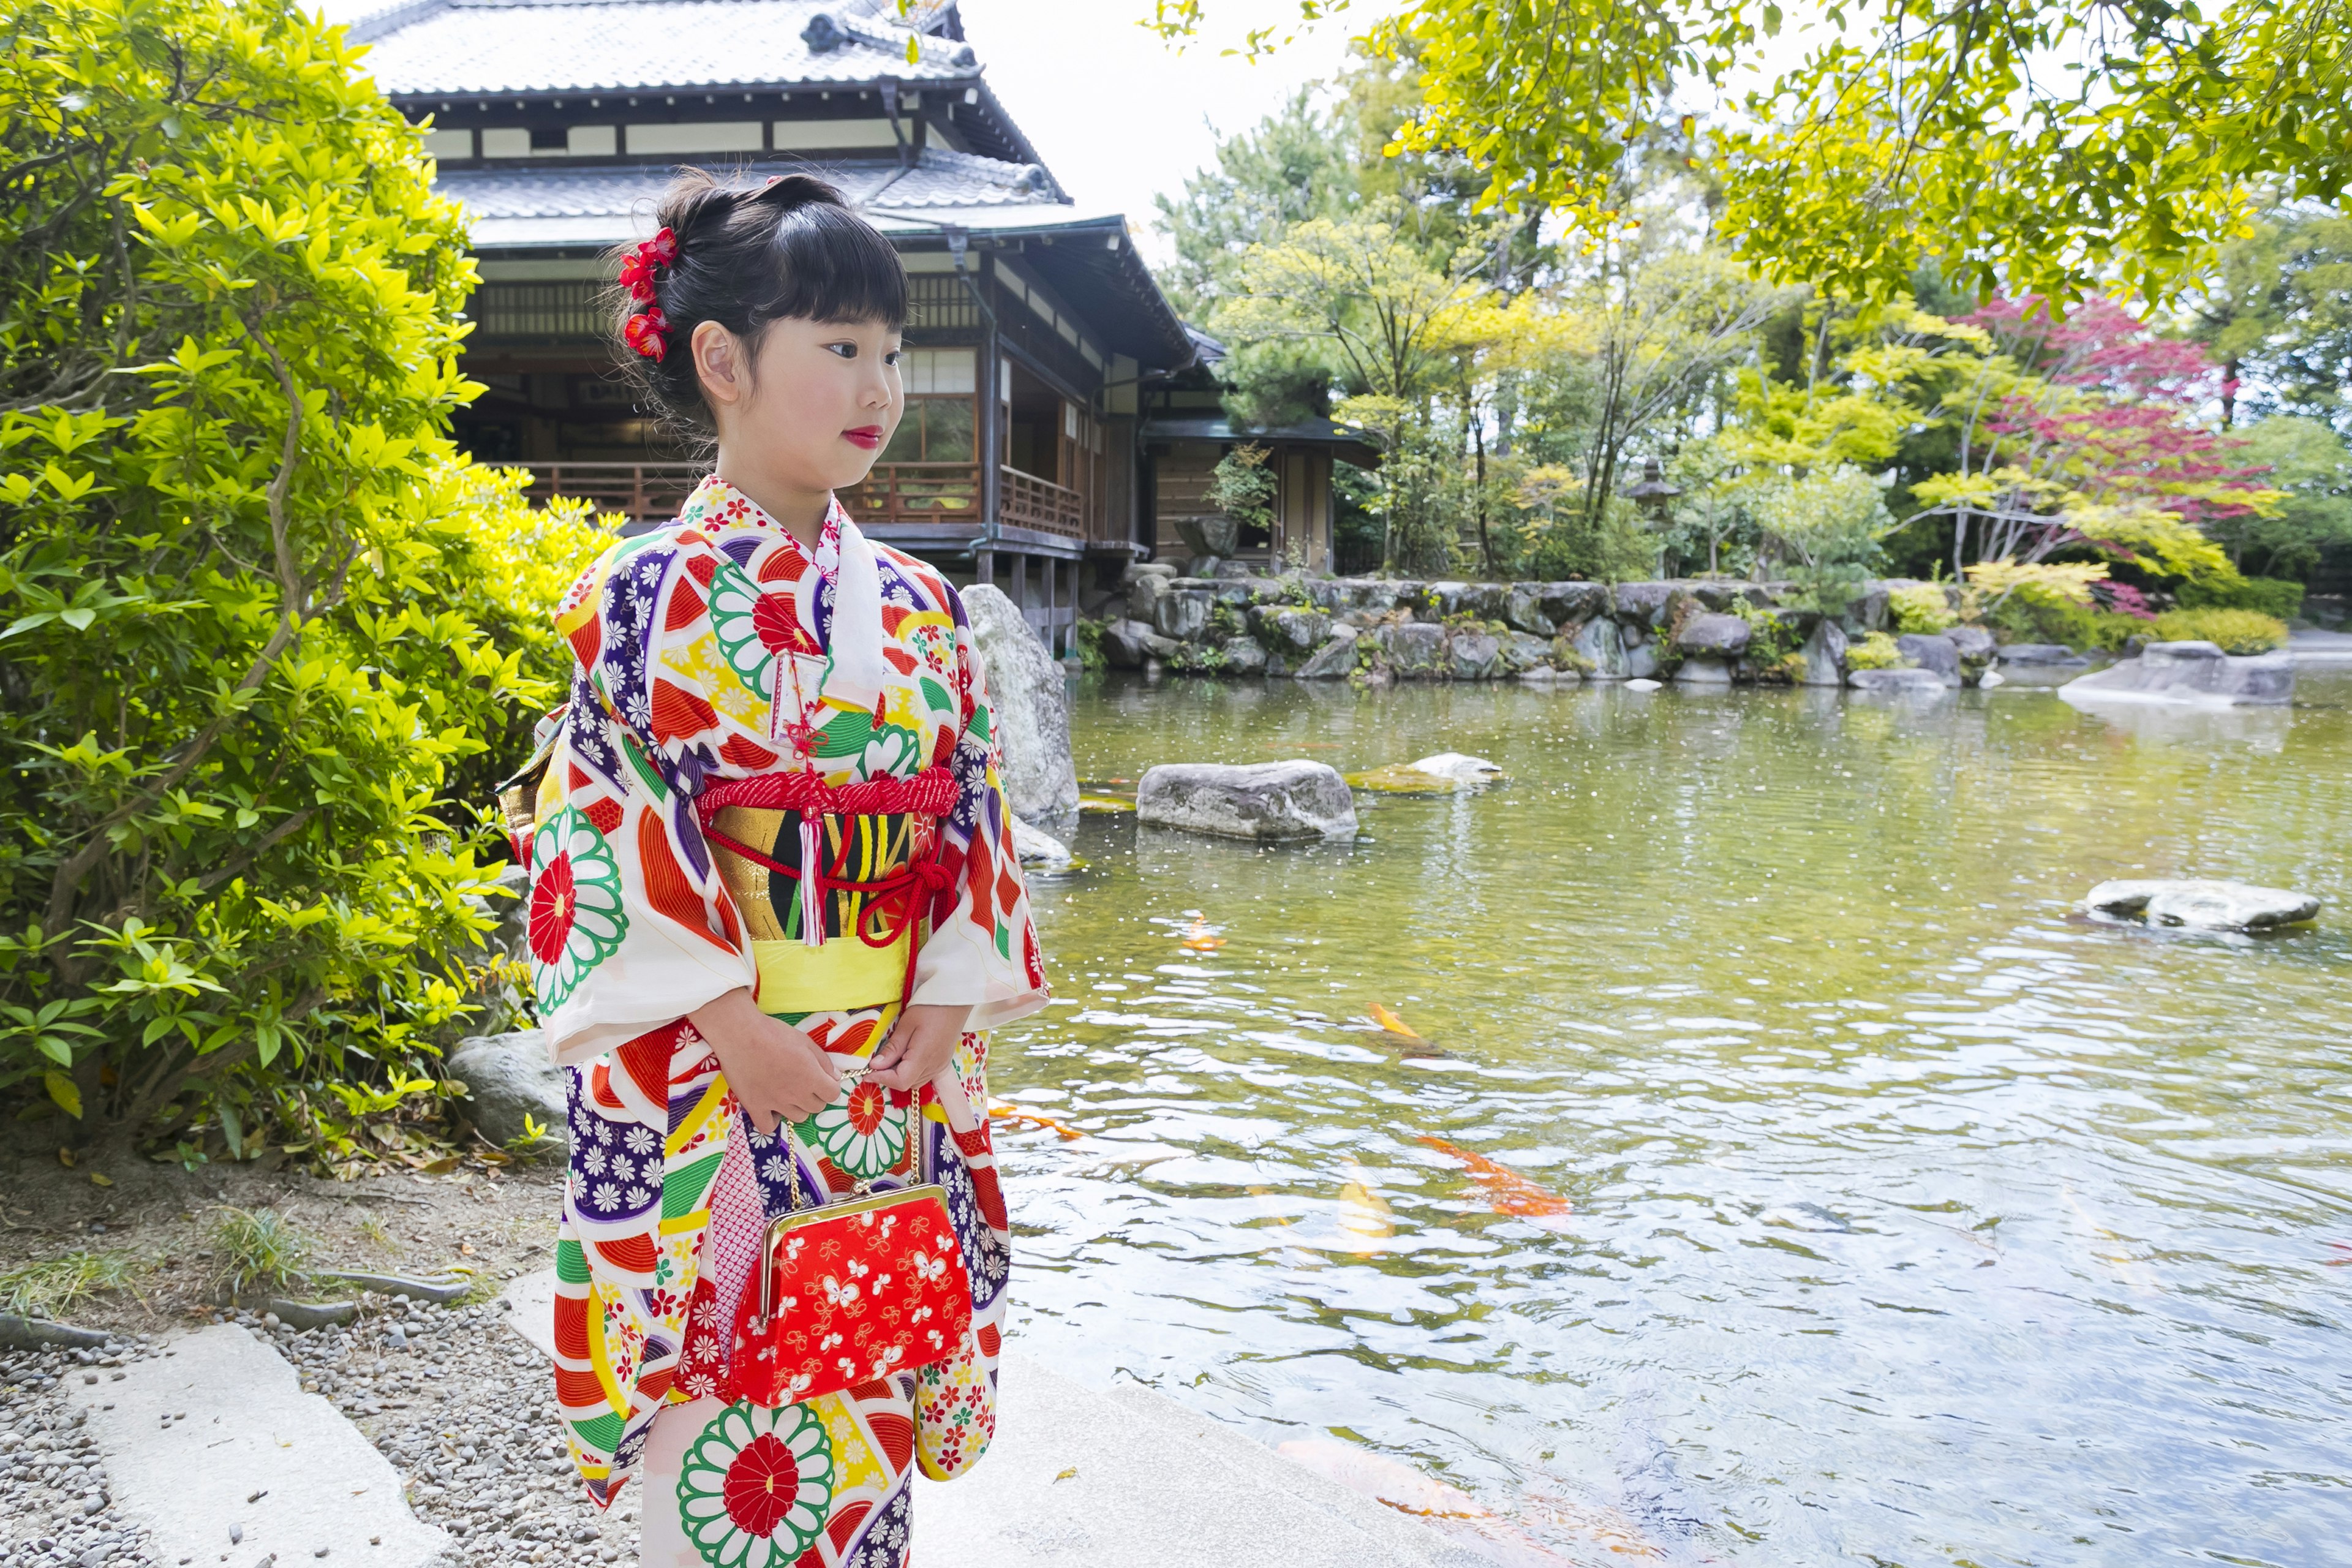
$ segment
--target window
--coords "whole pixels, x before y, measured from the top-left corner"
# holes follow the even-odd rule
[[[970,348],[909,349],[901,353],[900,371],[908,399],[905,416],[881,460],[891,462],[971,462],[977,456],[975,422],[976,353]]]

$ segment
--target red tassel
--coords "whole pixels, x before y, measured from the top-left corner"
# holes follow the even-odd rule
[[[821,815],[803,811],[800,824],[801,855],[799,881],[802,898],[803,942],[805,946],[814,948],[824,946],[825,914],[824,835]]]

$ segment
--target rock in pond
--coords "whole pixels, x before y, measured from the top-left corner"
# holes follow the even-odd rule
[[[2211,930],[2258,931],[2310,921],[2319,912],[2320,900],[2300,891],[2210,879],[2118,879],[2095,886],[2084,900],[2084,908],[2110,916],[2144,918],[2150,924]]]
[[[1661,689],[1662,683],[1647,677],[1635,677],[1625,681],[1623,689],[1629,692],[1648,693]]]
[[[2211,641],[2152,642],[2136,658],[2070,681],[2060,689],[2060,695],[2071,701],[2169,702],[2197,706],[2284,706],[2293,700],[2294,679],[2294,656],[2283,651],[2243,657],[2229,656]]]
[[[1963,664],[1982,664],[1992,659],[1997,650],[1993,636],[1980,626],[1955,626],[1941,634],[1953,644]]]
[[[526,1134],[525,1117],[534,1120],[551,1136],[550,1150],[568,1147],[568,1111],[564,1071],[552,1064],[543,1031],[533,1029],[462,1039],[446,1058],[450,1076],[467,1085],[466,1111],[485,1138],[501,1146]]]
[[[1107,663],[1117,668],[1141,668],[1150,658],[1164,659],[1173,654],[1180,644],[1159,635],[1148,622],[1131,618],[1107,623],[1101,641]],[[1146,582],[1160,581],[1156,578],[1145,578]]]
[[[1735,658],[1748,648],[1753,631],[1748,621],[1730,614],[1704,614],[1689,617],[1674,638],[1676,649],[1687,655],[1719,660]]]
[[[1229,674],[1248,675],[1266,673],[1268,666],[1267,650],[1255,639],[1246,636],[1236,636],[1226,640],[1222,646],[1224,670]]]
[[[1947,636],[1940,634],[1903,634],[1895,639],[1898,649],[1914,667],[1934,672],[1947,687],[1956,687],[1960,684],[1960,654],[1955,643]]]
[[[1455,679],[1489,679],[1501,672],[1503,647],[1496,638],[1481,631],[1457,631],[1447,640],[1448,673]]]
[[[2032,644],[2010,644],[1998,648],[1998,658],[2001,664],[2026,666],[2084,665],[2089,662],[2084,655],[2063,645]]]
[[[1622,632],[1616,621],[1606,616],[1599,616],[1584,623],[1573,638],[1571,646],[1575,654],[1587,661],[1589,678],[1597,681],[1624,679],[1629,673]]]
[[[1500,766],[1486,759],[1453,752],[1433,754],[1407,764],[1395,764],[1346,776],[1350,786],[1384,794],[1421,795],[1461,793],[1503,780],[1506,776]]]
[[[1139,784],[1136,809],[1139,824],[1263,842],[1352,838],[1358,830],[1353,798],[1344,779],[1329,766],[1306,759],[1254,764],[1160,764],[1147,771]]]
[[[1448,662],[1444,628],[1434,625],[1420,622],[1380,626],[1372,634],[1375,645],[1396,674],[1405,677],[1434,678],[1447,671]]]
[[[1017,817],[1013,821],[1013,840],[1019,861],[1025,871],[1048,874],[1083,868],[1083,864],[1060,839]]]
[[[1848,647],[1847,635],[1834,620],[1825,616],[1816,623],[1802,647],[1803,670],[1797,683],[1809,686],[1835,687],[1844,684],[1843,662]]]
[[[1676,685],[1696,687],[1729,687],[1733,680],[1733,668],[1721,658],[1706,657],[1694,657],[1685,660],[1675,671],[1673,679]]]
[[[1340,679],[1351,674],[1358,666],[1357,644],[1360,634],[1356,627],[1335,624],[1328,637],[1296,671],[1297,678],[1303,679]]]
[[[1853,670],[1847,677],[1848,684],[1856,690],[1877,694],[1940,694],[1948,689],[1945,678],[1934,670],[1916,668]]]
[[[996,741],[1003,755],[1003,778],[1007,802],[1015,815],[1034,821],[1061,821],[1076,811],[1078,791],[1070,738],[1068,702],[1063,669],[1009,597],[992,584],[976,584],[961,592],[982,658]]]

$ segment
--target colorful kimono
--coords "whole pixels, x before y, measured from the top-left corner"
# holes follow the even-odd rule
[[[677,1505],[695,1551],[727,1568],[895,1568],[905,1561],[910,1466],[941,1480],[969,1469],[988,1444],[1008,1266],[1008,1225],[989,1142],[983,1030],[1042,1007],[1048,994],[999,774],[980,661],[959,596],[930,567],[867,541],[835,505],[812,556],[759,507],[714,475],[698,489],[674,524],[616,545],[573,586],[557,619],[577,658],[571,701],[532,814],[530,940],[538,1006],[559,1063],[571,1067],[570,1170],[558,1250],[557,1388],[572,1454],[594,1500],[608,1506],[639,1460],[663,1406],[719,1394],[732,1321],[768,1217],[866,1185],[877,1192],[930,1176],[944,1186],[973,1289],[973,1332],[951,1360],[775,1411],[728,1405],[687,1454]],[[841,1057],[869,1057],[895,1022],[900,999],[971,1009],[952,1065],[916,1096],[859,1082],[811,1119],[758,1134],[686,1015],[739,986]],[[807,882],[714,847],[714,835],[801,865],[814,852],[834,882],[808,899]],[[839,809],[818,822],[759,804],[772,784],[810,785]],[[843,886],[905,875],[929,861],[922,896],[887,899]]]

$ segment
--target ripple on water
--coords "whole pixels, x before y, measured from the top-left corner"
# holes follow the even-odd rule
[[[1634,1542],[1677,1561],[2063,1563],[2197,1556],[2301,1566],[2339,1554],[2352,1399],[2344,1341],[2352,1204],[2343,844],[2352,830],[2352,685],[2336,677],[2284,714],[2107,716],[2009,689],[1915,708],[1809,692],[1664,693],[1110,683],[1087,687],[1075,714],[1082,774],[1132,777],[1156,761],[1313,757],[1350,772],[1453,749],[1495,759],[1513,782],[1480,795],[1367,802],[1358,844],[1272,850],[1142,833],[1128,818],[1087,818],[1076,846],[1093,869],[1036,895],[1061,1005],[1000,1037],[992,1084],[1087,1135],[998,1123],[1020,1238],[1016,1326],[1034,1351],[1099,1379],[1127,1371],[1276,1441],[1338,1434],[1449,1477],[1570,1561],[1612,1559]],[[2260,941],[2186,938],[2078,922],[2070,900],[2119,874],[2207,875],[2310,888],[2330,902],[2317,931]],[[1515,1217],[1434,1136],[1569,1197],[1572,1215]],[[1375,1026],[1378,1001],[1420,1038]]]

